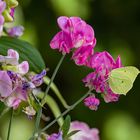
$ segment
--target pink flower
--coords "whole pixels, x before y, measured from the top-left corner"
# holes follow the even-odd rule
[[[8,35],[12,37],[19,37],[23,35],[24,27],[22,26],[17,26],[10,28],[6,29]]]
[[[0,0],[0,37],[2,34],[4,21],[4,18],[2,14],[6,7],[6,3],[4,1]]]
[[[48,136],[46,140],[63,140],[62,137],[62,132],[57,133],[59,134],[55,133],[51,135],[49,136]]]
[[[90,96],[84,99],[84,103],[86,107],[87,106],[89,109],[97,111],[95,110],[97,110],[100,103],[99,99],[98,99],[93,95]]]
[[[119,55],[116,61],[115,61],[111,55],[108,52],[104,51],[105,52],[100,52],[93,55],[90,59],[88,64],[86,65],[88,66],[94,69],[95,69],[94,72],[91,73],[86,76],[83,80],[84,83],[90,88],[92,88],[96,90],[96,92],[100,93],[104,93],[103,96],[105,102],[111,102],[118,101],[119,95],[114,94],[111,90],[108,84],[108,78],[110,71],[116,68],[122,67],[120,56]]]
[[[14,18],[15,10],[15,8],[11,8],[10,11],[10,15],[13,19]]]
[[[6,71],[0,71],[0,99],[6,98],[7,97],[11,94],[13,89],[12,88],[12,81]]]
[[[5,64],[8,65],[6,64],[14,65],[18,65],[19,56],[18,52],[12,49],[9,49],[7,52],[7,56],[4,56],[0,55],[0,62]]]
[[[75,50],[72,58],[76,63],[78,65],[84,65],[87,61],[87,60],[93,53],[93,48],[95,47],[96,43],[96,39],[94,35],[94,31],[90,25],[89,25],[84,21],[81,18],[77,17],[71,17],[69,18],[64,16],[60,16],[57,21],[59,26],[61,30],[61,31],[56,34],[52,40],[51,39],[50,45],[52,49],[57,49],[64,54],[69,53],[73,49]]]
[[[76,130],[80,130],[80,131],[76,133],[76,134],[71,137],[71,140],[99,140],[100,138],[99,137],[99,133],[98,129],[94,128],[89,128],[89,127],[86,123],[77,121],[73,121],[75,122],[72,122],[70,128],[70,132]]]
[[[94,47],[90,45],[88,46],[83,46],[75,50],[73,54],[72,59],[76,61],[74,62],[78,65],[85,65],[89,62],[88,61],[89,56],[93,55],[94,51],[93,48]]]

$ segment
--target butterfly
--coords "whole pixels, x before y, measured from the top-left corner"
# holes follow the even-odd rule
[[[128,92],[133,86],[133,84],[136,78],[140,72],[136,67],[132,66],[125,66],[127,67],[116,68],[118,69],[113,69],[109,74],[109,80],[108,78],[109,85],[112,91],[117,94],[122,94],[126,95]]]

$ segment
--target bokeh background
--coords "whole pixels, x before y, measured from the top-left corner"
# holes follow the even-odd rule
[[[46,67],[49,68],[48,76],[51,76],[54,69],[61,56],[57,51],[50,49],[49,42],[59,29],[56,22],[58,16],[79,16],[85,20],[94,28],[97,41],[95,51],[102,51],[107,50],[116,58],[118,54],[120,54],[124,65],[133,65],[140,68],[140,1],[138,0],[39,0],[19,0],[19,6],[16,10],[16,20],[15,25],[22,24],[25,28],[25,34],[20,38],[29,41],[35,47],[38,49],[46,63]],[[87,108],[82,103],[69,113],[72,117],[72,120],[76,120],[83,121],[89,124],[90,127],[97,127],[100,131],[101,140],[140,140],[140,94],[139,90],[140,84],[140,76],[138,76],[132,90],[125,96],[121,96],[119,102],[106,104],[101,98],[101,105],[97,111],[91,111]],[[71,59],[71,54],[69,54],[65,60],[55,80],[55,82],[66,100],[67,100],[68,104],[72,104],[88,90],[81,81],[90,71],[90,70],[84,67],[77,67]],[[11,140],[27,140],[33,129],[33,121],[29,121],[23,113],[20,113],[21,117],[18,115],[14,117],[13,125],[12,129]],[[5,115],[3,119],[0,123],[0,135],[2,136],[2,140],[5,140],[4,136],[7,132],[7,127],[9,116]],[[53,115],[49,109],[44,113],[48,116],[51,116],[51,120],[53,119]],[[54,125],[49,131],[57,130],[58,126]],[[61,104],[55,96],[54,97],[58,102],[62,111],[64,110]],[[42,120],[42,126],[48,124]]]

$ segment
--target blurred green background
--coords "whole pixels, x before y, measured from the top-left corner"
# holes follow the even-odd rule
[[[16,10],[16,21],[14,24],[19,24],[24,25],[25,29],[24,36],[20,38],[28,41],[34,45],[39,50],[43,57],[46,63],[46,66],[51,70],[48,72],[48,76],[51,76],[54,69],[57,63],[61,56],[57,51],[50,49],[49,43],[52,38],[59,30],[56,21],[58,16],[79,16],[88,22],[94,29],[97,40],[96,51],[102,51],[107,50],[116,58],[118,54],[120,54],[124,65],[133,65],[140,68],[140,1],[138,0],[68,0],[19,0],[20,5]],[[121,96],[119,102],[115,103],[111,103],[107,104],[102,101],[98,111],[91,111],[87,108],[82,103],[75,108],[70,114],[73,120],[85,121],[92,127],[97,127],[100,131],[101,140],[140,140],[140,113],[139,109],[140,103],[140,95],[139,91],[140,81],[140,77],[139,75],[134,84],[134,88],[125,96]],[[77,67],[71,59],[71,53],[65,60],[55,80],[55,82],[59,88],[65,99],[67,100],[68,104],[71,104],[84,94],[88,89],[84,87],[84,85],[81,80],[83,78],[87,75],[90,70],[84,67]],[[15,117],[13,125],[12,136],[11,140],[27,140],[31,133],[33,128],[33,122],[28,120],[21,112],[21,118],[18,116]],[[5,120],[0,122],[1,135],[4,140],[4,136],[7,131],[8,116],[4,116]],[[53,115],[49,109],[44,113],[48,116],[51,116],[51,120],[53,119]],[[48,131],[57,130],[57,125],[56,125]],[[58,100],[56,99],[60,105],[62,112],[64,109]],[[42,121],[42,126],[46,124]]]

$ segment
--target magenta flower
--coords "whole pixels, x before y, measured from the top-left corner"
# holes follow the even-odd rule
[[[80,130],[80,131],[76,133],[76,134],[71,137],[71,140],[99,140],[100,138],[99,137],[99,133],[98,129],[94,128],[89,128],[89,127],[86,123],[77,121],[73,121],[75,122],[72,122],[70,128],[70,132],[76,130]]]
[[[23,35],[24,27],[22,26],[17,26],[10,28],[6,29],[8,35],[12,37],[19,37]]]
[[[78,65],[85,65],[89,62],[88,61],[89,56],[92,56],[94,52],[93,48],[94,47],[90,45],[88,46],[83,46],[75,50],[73,54],[72,59],[76,61],[74,62]]]
[[[95,89],[97,93],[103,93],[103,97],[106,103],[107,102],[111,102],[118,101],[119,95],[113,93],[110,88],[107,81],[108,81],[108,78],[110,71],[116,68],[122,67],[120,56],[119,55],[116,61],[115,61],[111,55],[107,52],[105,50],[104,52],[100,52],[95,54],[91,57],[87,66],[93,68],[94,70],[95,71],[91,73],[86,76],[83,80],[83,81],[86,85],[87,86],[92,89]]]
[[[10,15],[13,19],[14,18],[15,10],[15,8],[11,8],[10,11]]]
[[[84,103],[86,107],[87,106],[89,109],[97,111],[95,110],[97,110],[100,103],[99,99],[97,99],[94,95],[90,95],[90,96],[84,99]]]
[[[67,18],[69,17],[61,16],[63,17],[59,17],[57,21],[60,28],[62,30],[56,34],[52,40],[51,39],[50,45],[52,49],[57,49],[64,54],[69,53],[72,49],[75,50],[73,55],[72,58],[76,63],[78,65],[82,65],[86,64],[87,60],[93,53],[93,48],[95,47],[96,43],[96,39],[94,35],[94,31],[90,25],[89,25],[84,21],[81,18],[77,17],[73,17]]]

